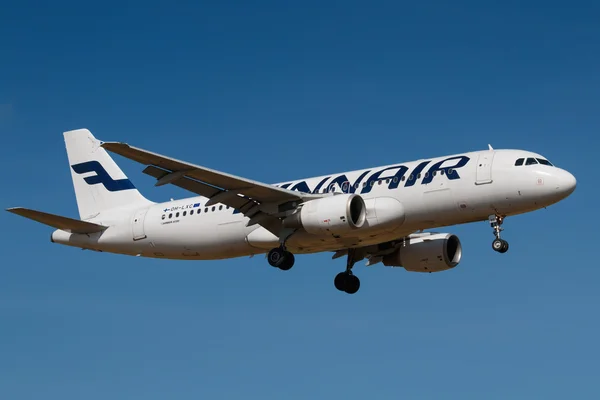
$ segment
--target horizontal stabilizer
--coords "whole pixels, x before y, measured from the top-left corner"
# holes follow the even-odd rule
[[[92,223],[38,211],[19,207],[7,209],[10,212],[33,220],[52,227],[69,232],[83,234],[100,232],[106,229],[108,227]]]

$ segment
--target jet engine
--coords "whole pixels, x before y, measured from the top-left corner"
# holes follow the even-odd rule
[[[430,235],[407,239],[406,243],[393,253],[385,256],[382,261],[384,265],[392,267],[404,267],[407,271],[420,272],[437,272],[447,270],[455,267],[460,262],[462,255],[462,247],[459,239],[456,235],[450,234],[432,234]]]
[[[366,207],[363,198],[356,194],[340,194],[313,200],[304,203],[300,211],[287,218],[284,222],[284,226],[293,228],[298,227],[304,228],[308,233],[317,235],[328,234],[342,234],[360,228],[364,225],[366,218]]]

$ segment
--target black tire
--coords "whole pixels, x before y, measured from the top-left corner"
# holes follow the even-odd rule
[[[506,253],[508,251],[509,247],[509,245],[507,241],[503,240],[502,239],[503,245],[501,249],[501,250],[498,251],[501,253]]]
[[[347,279],[346,280],[345,292],[349,294],[353,294],[357,292],[359,290],[360,286],[360,282],[359,278],[353,275],[348,275]]]
[[[267,257],[269,264],[273,267],[279,268],[282,263],[284,262],[285,256],[285,251],[280,248],[275,248],[271,250],[270,250]]]
[[[284,256],[282,260],[279,265],[279,269],[286,271],[292,268],[294,264],[295,260],[293,253],[286,251],[284,251]]]
[[[337,274],[335,278],[334,279],[334,286],[335,286],[337,290],[341,291],[345,291],[345,290],[347,279],[348,274],[346,272],[342,272],[338,274]]]
[[[504,240],[500,239],[495,239],[492,243],[492,247],[494,251],[501,252],[503,251],[501,250],[505,247],[504,243],[506,243]]]

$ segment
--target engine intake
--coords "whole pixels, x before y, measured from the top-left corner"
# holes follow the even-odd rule
[[[407,271],[420,272],[437,272],[447,270],[455,267],[460,262],[462,255],[462,246],[458,237],[452,234],[432,234],[426,236],[408,239],[406,245],[402,246],[393,253],[386,256],[382,260],[384,265],[394,267],[404,267]]]
[[[284,226],[292,228],[303,227],[308,233],[317,235],[324,234],[342,234],[360,228],[364,225],[366,218],[366,207],[363,198],[356,194],[340,194],[309,201],[303,205],[299,212],[285,219]]]

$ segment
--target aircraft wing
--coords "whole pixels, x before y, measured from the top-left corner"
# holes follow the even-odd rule
[[[119,142],[105,142],[101,145],[107,150],[143,164],[147,166],[143,172],[157,179],[156,187],[169,183],[210,199],[205,206],[220,203],[224,204],[238,210],[251,219],[248,225],[259,224],[270,230],[278,230],[279,222],[277,215],[285,211],[287,207],[293,208],[301,202],[323,197],[322,195],[293,191],[196,165],[168,157]],[[277,223],[277,227],[273,226],[274,222],[273,217]]]

